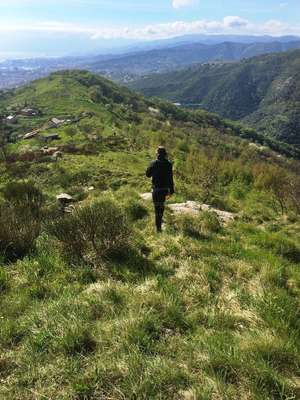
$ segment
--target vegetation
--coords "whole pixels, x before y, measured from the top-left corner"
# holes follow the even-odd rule
[[[149,96],[157,96],[180,103],[184,105],[203,108],[212,112],[216,112],[224,117],[240,121],[254,128],[265,136],[299,147],[300,113],[299,100],[299,87],[300,81],[299,77],[300,55],[299,49],[286,53],[281,53],[266,55],[233,63],[215,63],[192,67],[185,70],[153,75],[129,85]]]
[[[137,51],[132,54],[125,54],[105,60],[94,60],[88,66],[89,70],[106,74],[124,82],[129,81],[139,76],[154,73],[162,73],[168,71],[174,71],[191,66],[195,64],[206,63],[211,63],[230,62],[245,59],[264,54],[287,51],[300,48],[300,44],[299,40],[293,40],[285,42],[281,42],[276,40],[268,43],[262,43],[256,42],[254,37],[252,43],[240,43],[237,35],[235,43],[231,39],[226,41],[226,37],[222,43],[215,43],[213,38],[212,43],[194,42],[189,42],[189,38],[185,38],[184,42],[171,45],[166,45],[159,48],[141,51]]]
[[[9,133],[7,160],[0,163],[0,322],[0,399],[13,400],[179,399],[237,399],[274,400],[299,398],[300,333],[299,316],[300,273],[299,162],[240,137],[246,131],[207,112],[182,110],[161,101],[149,101],[87,72],[62,72],[6,95],[0,102],[3,111],[23,107],[25,99],[41,112],[33,118],[20,117]],[[219,210],[233,212],[235,221],[224,223],[210,210],[196,215],[174,215],[167,209],[165,229],[160,236],[155,235],[152,205],[138,195],[149,190],[150,183],[143,174],[158,144],[166,145],[174,162],[176,194],[169,202],[192,200],[209,204]],[[50,131],[60,134],[51,144],[64,154],[60,159],[47,154],[43,139]],[[62,193],[70,194],[73,200],[63,215],[55,197]],[[38,136],[28,140],[19,136],[33,129],[40,129]],[[47,122],[54,117],[66,120],[59,126],[51,129]]]

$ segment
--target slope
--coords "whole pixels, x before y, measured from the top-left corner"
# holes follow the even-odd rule
[[[0,398],[14,400],[179,399],[221,400],[232,399],[261,400],[299,397],[300,332],[299,321],[300,201],[299,162],[240,137],[256,133],[236,127],[207,112],[182,110],[166,102],[147,100],[98,76],[82,71],[60,72],[2,96],[0,102],[3,114],[13,113],[17,123],[3,127],[2,133],[9,139],[5,156],[0,163]],[[195,215],[176,215],[167,210],[165,230],[159,237],[154,233],[152,205],[138,196],[151,188],[144,172],[159,143],[168,148],[174,167],[176,194],[168,204],[191,200],[233,213],[236,220],[224,225],[213,212],[200,212]],[[74,201],[63,216],[55,197],[62,192],[71,195]],[[35,134],[27,139],[23,137],[29,130]],[[61,157],[53,157],[52,150],[61,152]]]
[[[289,53],[267,55],[236,63],[228,64],[217,64],[194,67],[187,70],[161,75],[154,75],[132,84],[131,87],[150,96],[159,96],[167,99],[185,104],[194,104],[211,111],[216,112],[224,117],[243,121],[269,137],[273,137],[291,144],[299,145],[299,75],[300,51],[288,52]]]
[[[141,75],[157,72],[171,71],[198,63],[204,63],[216,61],[233,61],[251,57],[262,54],[285,51],[293,49],[298,49],[300,46],[300,41],[293,41],[286,43],[276,42],[268,43],[239,43],[227,42],[214,44],[210,45],[202,43],[190,43],[159,49],[138,52],[134,54],[123,55],[112,60],[109,60],[98,63],[91,63],[87,69],[97,72],[108,74],[113,77],[123,76],[124,74]]]

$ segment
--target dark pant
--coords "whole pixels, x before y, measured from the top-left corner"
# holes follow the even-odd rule
[[[164,213],[165,207],[166,196],[168,195],[168,190],[164,189],[153,189],[152,196],[155,209],[155,217],[156,227],[158,231],[161,231],[162,222]]]

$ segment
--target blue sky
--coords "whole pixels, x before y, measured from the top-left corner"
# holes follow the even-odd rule
[[[179,35],[199,33],[216,34],[224,33],[229,34],[267,34],[274,35],[293,34],[300,35],[300,0],[153,0],[149,1],[143,0],[0,0],[0,52],[22,52],[41,53],[43,47],[46,54],[49,50],[49,44],[52,43],[51,55],[56,47],[58,52],[63,52],[63,43],[66,51],[75,52],[84,46],[88,50],[110,44],[123,44],[141,40],[152,40],[171,37]]]

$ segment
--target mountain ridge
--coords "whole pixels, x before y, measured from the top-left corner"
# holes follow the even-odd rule
[[[172,101],[187,104],[195,104],[207,110],[218,113],[223,117],[238,120],[256,128],[259,132],[291,144],[299,145],[299,127],[298,122],[299,118],[299,74],[300,50],[289,51],[291,52],[259,56],[251,59],[233,63],[199,66],[176,72],[150,76],[129,85],[133,89],[139,90],[149,96],[160,96]]]

